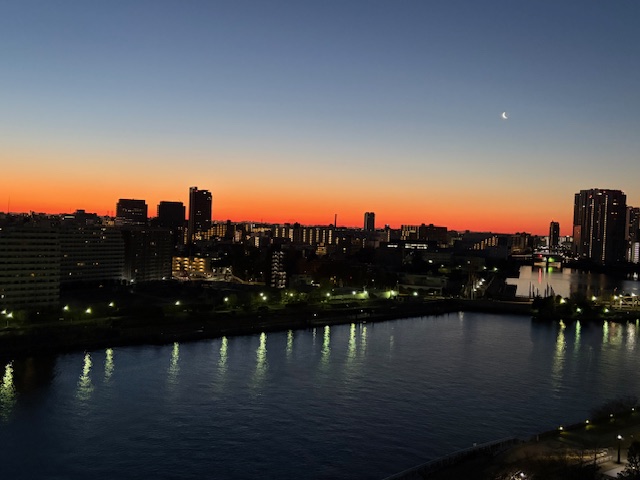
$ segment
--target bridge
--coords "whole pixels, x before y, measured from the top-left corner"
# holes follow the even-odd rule
[[[611,300],[609,304],[609,308],[613,309],[624,310],[636,310],[640,309],[640,297],[634,294],[626,295],[614,295]]]
[[[534,266],[553,267],[561,268],[564,260],[564,255],[560,252],[556,252],[544,250],[539,250],[529,254],[515,254],[511,256],[514,260],[525,261],[531,261]]]

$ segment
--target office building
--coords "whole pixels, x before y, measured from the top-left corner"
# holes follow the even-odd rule
[[[157,208],[158,226],[162,228],[168,228],[172,230],[183,228],[185,223],[186,208],[182,202],[166,201],[161,201]]]
[[[116,225],[146,225],[148,216],[148,208],[145,200],[131,199],[119,199],[116,206]]]
[[[574,203],[573,235],[574,243],[574,253],[581,259],[589,260],[595,263],[603,265],[624,261],[627,253],[626,226],[627,209],[626,204],[626,196],[621,190],[597,189],[582,190],[575,194]]]
[[[202,232],[206,232],[211,228],[212,206],[212,194],[207,190],[200,190],[196,187],[191,187],[189,195],[189,207],[188,230],[188,240],[191,244],[195,240],[200,239],[199,237]]]

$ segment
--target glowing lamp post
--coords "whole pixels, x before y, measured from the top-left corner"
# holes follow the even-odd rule
[[[621,435],[617,435],[618,444],[617,457],[617,463],[620,464],[621,462],[621,442],[623,438]]]

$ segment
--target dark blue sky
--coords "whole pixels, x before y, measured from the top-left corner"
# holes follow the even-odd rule
[[[4,163],[14,164],[0,185],[22,209],[86,208],[101,211],[112,210],[118,196],[146,198],[152,205],[163,199],[183,199],[190,184],[213,190],[220,217],[330,222],[335,211],[359,224],[363,211],[375,210],[382,223],[436,223],[455,228],[471,228],[537,230],[560,218],[564,232],[569,226],[573,193],[585,187],[625,189],[631,204],[640,205],[639,167],[640,3],[632,1],[360,1],[222,1],[0,2],[1,124],[4,138],[0,153]],[[46,180],[62,182],[68,195],[63,205],[31,202],[20,191],[31,181],[46,188]],[[83,180],[100,174],[99,191],[87,203]],[[269,200],[249,202],[248,194],[269,191]],[[481,212],[502,201],[499,215]]]

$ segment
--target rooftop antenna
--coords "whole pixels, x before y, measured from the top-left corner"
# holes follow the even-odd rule
[[[337,228],[337,214],[338,213],[334,214],[334,228]]]

